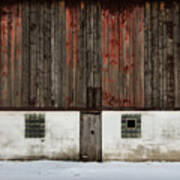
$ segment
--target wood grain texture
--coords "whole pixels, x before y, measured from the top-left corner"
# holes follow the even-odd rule
[[[3,107],[8,105],[9,104],[8,99],[8,77],[9,73],[8,64],[8,15],[6,11],[6,7],[1,7],[1,14],[4,14],[1,17],[1,106]]]
[[[21,107],[25,107],[25,108],[29,107],[29,103],[30,87],[29,88],[30,82],[30,78],[29,80],[30,74],[30,60],[29,41],[30,40],[29,33],[30,29],[29,28],[29,3],[28,1],[24,1],[22,4],[22,48],[23,46],[22,55],[22,89],[22,95],[21,93],[22,98],[21,103]],[[9,106],[11,106],[10,104]]]
[[[174,69],[175,67],[174,72],[175,94],[175,107],[178,108],[180,107],[180,60],[180,32],[179,34],[180,26],[180,2],[179,4],[176,0],[173,5],[174,9],[173,18],[174,16],[174,27],[173,31],[174,43]]]
[[[152,100],[153,107],[158,107],[159,109],[160,104],[158,103],[160,103],[159,99],[160,95],[160,86],[159,81],[156,80],[159,79],[159,66],[160,66],[158,53],[159,49],[158,50],[159,33],[159,27],[158,23],[159,17],[158,19],[159,13],[158,15],[159,10],[158,6],[158,2],[153,2],[152,5],[152,13],[151,17],[152,23],[152,47],[151,51],[152,57],[152,81],[153,85]]]
[[[101,140],[102,132],[101,126],[102,128],[101,119],[101,114],[96,112],[97,113],[81,113],[80,126],[80,159],[84,161],[101,161],[102,159],[102,144]]]
[[[0,83],[0,108],[41,109],[101,110],[108,109],[146,109],[150,110],[175,109],[180,109],[180,69],[179,56],[180,52],[179,21],[180,15],[179,11],[180,3],[177,1],[147,1],[143,3],[137,2],[132,3],[118,2],[106,2],[82,1],[52,0],[48,1],[38,0],[32,0],[31,2],[25,1],[18,1],[12,4],[5,2],[1,2],[0,11]]]
[[[135,6],[130,8],[131,7],[124,7],[120,2],[120,6],[118,7],[113,6],[109,8],[104,8],[102,14],[102,53],[103,51],[102,77],[103,107],[108,108],[117,108],[122,107],[127,108],[131,108],[135,107],[142,108],[144,107],[144,22],[144,7]]]
[[[173,21],[173,12],[174,10],[172,5],[173,4],[168,2],[166,5],[166,10],[167,28],[167,64],[166,68],[167,88],[167,108],[173,109],[174,107],[175,100],[174,91],[174,47],[173,40],[174,42],[173,30],[174,26]]]
[[[158,2],[146,3],[145,10],[145,23],[147,27],[145,34],[145,96],[145,107],[155,109],[172,109],[179,108],[178,100],[179,94],[179,90],[176,88],[179,86],[178,69],[178,63],[177,61],[178,57],[177,52],[179,51],[178,46],[178,28],[179,16],[180,16],[178,12],[179,4],[177,1],[171,2]],[[148,27],[153,27],[149,29]],[[149,38],[147,37],[149,33]]]
[[[148,2],[146,2],[145,7],[145,21],[144,19],[145,25],[145,53],[144,62],[145,66],[144,71],[145,78],[144,82],[145,88],[144,94],[145,92],[145,107],[147,108],[151,108],[152,106],[152,75],[151,56],[151,4]]]

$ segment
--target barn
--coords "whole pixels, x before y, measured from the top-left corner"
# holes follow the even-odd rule
[[[153,160],[180,161],[180,50],[180,0],[155,0],[151,1],[145,0],[59,0],[1,0],[0,5],[0,160],[48,159],[98,161],[114,160],[129,161],[142,161]]]

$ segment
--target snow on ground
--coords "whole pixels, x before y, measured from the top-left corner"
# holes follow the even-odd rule
[[[38,161],[18,162],[12,161],[14,162],[6,162],[0,161],[0,180],[180,180],[180,163],[134,163],[116,162],[94,163],[68,162],[60,161]]]

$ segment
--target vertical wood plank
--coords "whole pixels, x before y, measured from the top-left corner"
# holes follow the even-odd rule
[[[78,78],[77,73],[78,75],[77,71],[79,71],[78,67],[79,57],[79,51],[78,47],[79,41],[79,25],[78,18],[79,12],[78,5],[75,4],[72,9],[73,13],[73,24],[72,28],[74,29],[72,29],[73,35],[72,33],[73,37],[73,57],[72,62],[73,60],[72,78],[73,86],[72,91],[74,95],[73,96],[73,102],[72,106],[75,107],[77,107],[77,97],[78,99],[77,93],[78,95],[77,88],[77,84]]]
[[[2,4],[1,11],[1,84],[1,107],[6,107],[10,105],[8,101],[9,90],[8,85],[8,75],[9,71],[8,66],[8,19],[7,8],[6,6]]]
[[[152,58],[153,78],[153,100],[152,98],[153,103],[153,107],[155,108],[159,108],[160,104],[159,97],[160,97],[159,86],[159,81],[156,80],[159,79],[159,64],[158,47],[158,36],[159,38],[158,29],[158,13],[159,11],[158,6],[158,2],[153,2],[152,5],[152,52],[151,50]]]
[[[176,0],[173,5],[174,13],[173,18],[174,16],[174,28],[173,32],[174,42],[174,67],[175,83],[175,108],[180,108],[180,60],[179,62],[180,58],[180,2],[179,4]]]
[[[15,40],[15,79],[16,77],[15,86],[15,106],[18,107],[22,107],[21,101],[22,99],[22,81],[22,48],[22,3],[20,2],[18,2],[17,7],[16,22],[16,28],[15,33],[16,31]]]
[[[163,34],[163,22],[164,6],[164,2],[160,2],[159,7],[160,11],[159,9],[159,24],[158,22],[159,30],[158,46],[159,51],[158,49],[159,63],[159,87],[160,91],[159,96],[159,108],[161,109],[163,106],[163,98],[164,94],[163,87],[163,37],[164,39]]]
[[[133,50],[134,52],[133,45],[133,13],[131,13],[130,9],[129,11],[130,14],[129,19],[129,69],[128,67],[129,71],[129,99],[130,107],[135,107],[134,100],[134,95],[133,82],[134,84],[133,79],[134,79],[133,76],[134,67],[133,56]],[[131,8],[133,8],[132,6]]]
[[[122,84],[123,90],[122,92],[123,96],[123,100],[122,98],[123,106],[123,107],[127,107],[127,88],[126,84],[127,80],[126,71],[125,72],[127,63],[126,60],[126,38],[125,40],[126,36],[126,25],[127,21],[126,16],[126,10],[123,5],[122,9],[123,7],[122,22],[122,42],[123,40],[122,47],[122,60],[123,64],[122,68],[123,66],[122,70],[123,74],[122,75],[122,80],[123,86]]]
[[[38,38],[38,32],[37,15],[37,11],[38,11],[36,7],[37,4],[35,0],[33,0],[30,4],[30,14],[29,16],[30,20],[29,24],[30,34],[30,40],[29,44],[30,52],[30,105],[31,107],[35,107],[37,103],[36,85],[36,67],[37,55],[37,51],[38,47],[36,41]]]
[[[57,74],[59,70],[60,71],[58,77],[59,78],[56,78],[58,84],[60,85],[57,85],[57,93],[59,98],[58,103],[59,103],[61,107],[66,107],[66,104],[69,104],[71,101],[70,97],[66,97],[69,95],[67,91],[67,75],[66,56],[66,49],[68,44],[66,44],[67,31],[66,30],[66,20],[68,17],[66,16],[65,1],[61,0],[59,5],[59,19],[60,17],[59,23],[60,23],[58,28],[60,28],[59,41],[57,38],[56,44],[60,49],[60,56],[55,59],[56,65],[55,63],[55,67],[57,64]],[[60,44],[59,42],[60,40]]]
[[[16,5],[12,5],[14,6],[8,7],[9,14],[8,12],[8,71],[9,69],[8,78],[8,85],[9,93],[8,98],[9,106],[15,107],[16,102],[15,101],[15,86],[14,82],[17,81],[15,74],[15,44],[16,26],[16,17],[17,9]]]
[[[87,25],[86,18],[86,3],[83,1],[81,1],[82,6],[81,6],[78,8],[80,12],[78,17],[79,25],[79,38],[78,49],[79,47],[78,54],[79,58],[78,58],[77,83],[76,81],[77,85],[77,107],[84,108],[86,108],[87,100],[87,91],[86,80],[87,72],[86,74],[87,69],[86,64],[87,59],[86,58],[86,23]]]
[[[64,93],[66,98],[65,101],[65,107],[71,107],[73,102],[73,95],[74,95],[72,91],[73,82],[72,81],[72,77],[73,59],[73,35],[72,35],[73,15],[72,9],[70,7],[66,7],[66,63],[65,74],[64,78],[66,78],[62,81],[64,81],[65,85]]]
[[[135,12],[134,16],[135,14],[135,21],[134,19],[135,25],[134,23],[135,28],[134,35],[135,36],[134,41],[134,48],[135,46],[134,55],[135,70],[134,73],[134,89],[135,97],[134,102],[135,100],[135,106],[138,107],[140,103],[140,95],[141,97],[140,90],[140,69],[141,65],[140,56],[140,35],[138,31],[139,31],[140,25],[139,21],[140,13],[139,8],[137,5],[135,8],[134,14]]]
[[[43,33],[44,47],[43,51],[44,61],[44,66],[45,70],[44,77],[44,100],[46,107],[51,107],[51,62],[52,64],[51,57],[51,2],[49,1],[45,2],[44,3],[44,8],[43,25]]]
[[[162,82],[163,88],[163,108],[164,110],[167,106],[167,85],[166,87],[167,81],[166,75],[167,59],[167,30],[166,15],[166,9],[165,2],[163,3],[161,3],[162,14],[163,28],[162,26],[163,30],[163,42],[162,40],[163,46],[163,51],[162,49],[163,57],[163,63],[162,67],[163,67],[162,71],[163,77],[163,84]]]
[[[140,39],[140,59],[139,57],[140,61],[140,78],[139,76],[140,80],[140,102],[139,106],[140,108],[144,108],[144,88],[145,90],[144,85],[144,55],[145,57],[144,53],[145,55],[144,48],[144,35],[145,37],[144,30],[144,6],[140,6],[140,25],[139,29]]]
[[[22,85],[21,94],[22,98],[21,105],[22,109],[23,107],[27,107],[29,106],[30,86],[30,50],[29,46],[30,40],[30,35],[29,30],[30,32],[29,25],[30,21],[29,20],[29,2],[27,1],[23,1],[22,4],[22,70],[23,68],[22,75]]]
[[[87,108],[93,108],[93,78],[93,66],[94,62],[93,55],[94,55],[93,50],[93,20],[94,22],[93,15],[93,9],[92,2],[88,2],[87,5],[87,27],[86,31],[87,45],[86,53],[87,59]]]
[[[94,38],[94,46],[93,44],[94,57],[93,74],[94,74],[93,76],[94,86],[93,84],[94,90],[94,101],[95,99],[94,107],[96,108],[100,108],[101,106],[102,101],[101,96],[101,75],[102,77],[101,68],[101,45],[100,47],[101,40],[100,36],[101,29],[100,10],[100,3],[98,2],[93,4],[94,14],[93,16],[94,20],[94,30],[93,34]]]
[[[108,61],[109,57],[108,48],[108,14],[109,14],[108,10],[103,7],[102,6],[101,15],[101,29],[102,29],[101,33],[102,39],[101,37],[102,47],[102,78],[102,103],[103,107],[107,107],[108,106],[108,102],[109,96],[107,80],[108,78]]]
[[[88,76],[88,87],[93,87],[93,18],[92,14],[93,16],[93,11],[92,4],[93,3],[89,2],[87,8],[87,35],[86,33],[87,37],[86,36],[87,40],[87,60]]]
[[[36,9],[38,9],[36,17],[36,21],[38,32],[37,30],[36,45],[36,49],[37,47],[36,52],[37,53],[36,56],[36,83],[35,87],[36,95],[36,100],[35,107],[40,108],[38,107],[43,107],[41,103],[42,101],[41,102],[42,97],[41,96],[41,92],[39,91],[43,91],[39,88],[41,88],[42,80],[44,80],[40,77],[42,77],[41,70],[41,60],[42,62],[41,55],[41,49],[39,48],[42,48],[40,44],[41,44],[41,39],[40,37],[42,32],[41,23],[42,25],[41,10],[41,1],[38,1],[36,5]]]
[[[118,28],[117,22],[118,20],[117,10],[115,8],[113,9],[115,12],[109,15],[109,57],[109,66],[108,64],[109,75],[107,81],[109,93],[110,95],[109,100],[109,104],[112,108],[115,107],[115,108],[119,106],[119,87],[118,83],[119,79],[118,75],[119,73],[119,44],[118,46],[119,40],[117,32]]]
[[[152,71],[151,48],[152,35],[151,34],[151,4],[148,2],[146,2],[145,7],[145,15],[146,27],[146,31],[145,38],[146,36],[145,43],[145,84],[145,108],[151,108],[152,106]]]
[[[174,9],[172,7],[172,3],[168,2],[166,4],[167,7],[166,7],[167,29],[167,62],[166,69],[167,87],[167,104],[166,108],[171,109],[175,108],[174,107],[175,100],[174,93],[174,56],[173,39],[174,39],[173,34],[173,13]]]
[[[37,105],[42,108],[43,107],[45,107],[44,94],[44,79],[43,81],[44,73],[44,41],[44,29],[43,24],[44,8],[44,4],[43,0],[40,0],[38,4],[38,30],[39,28],[38,35],[38,40],[37,38],[38,44],[38,52],[37,69],[37,91],[38,101]]]
[[[123,11],[121,10],[122,6],[121,8],[121,2],[120,4],[120,20],[119,24],[120,32],[120,40],[119,38],[120,43],[120,47],[119,52],[120,50],[119,69],[119,82],[120,90],[119,88],[120,92],[120,107],[123,107],[124,101],[123,103],[124,99],[124,95],[123,91],[124,87],[124,79],[123,81],[124,75],[123,76],[124,72],[124,68],[123,55],[123,30],[124,26],[123,21]]]

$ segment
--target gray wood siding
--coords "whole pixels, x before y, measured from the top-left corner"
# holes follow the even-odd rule
[[[101,114],[97,112],[92,113],[94,112],[87,113],[83,112],[82,114],[81,112],[80,127],[80,160],[87,161],[102,161],[102,128],[101,130],[102,125]]]
[[[145,10],[145,58],[145,93],[145,108],[162,109],[170,109],[179,108],[179,90],[178,88],[180,83],[179,74],[179,70],[180,39],[179,35],[180,29],[179,22],[180,14],[179,10],[180,4],[178,1],[170,2],[168,1],[167,3],[159,2],[146,3]]]

